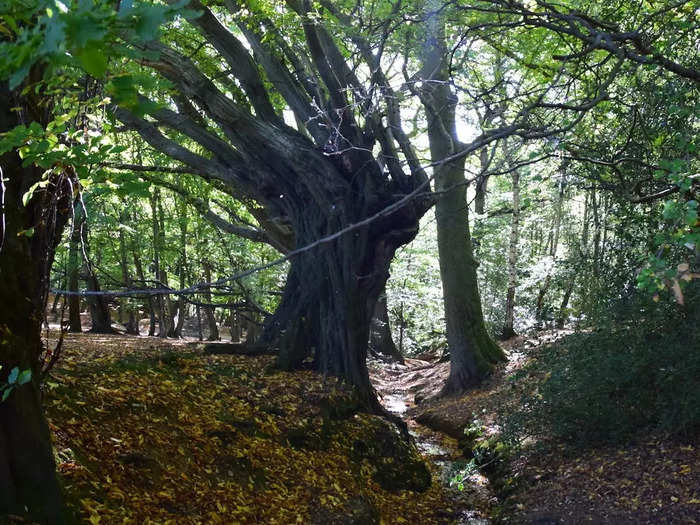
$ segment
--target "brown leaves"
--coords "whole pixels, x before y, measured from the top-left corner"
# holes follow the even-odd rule
[[[442,523],[437,514],[446,504],[438,485],[423,494],[383,491],[351,458],[352,434],[362,434],[362,420],[329,407],[352,406],[352,396],[332,380],[325,381],[311,372],[268,373],[272,357],[206,356],[183,344],[173,345],[152,339],[79,335],[66,338],[65,359],[55,371],[45,399],[59,458],[58,469],[64,479],[69,504],[86,522],[103,524],[150,523],[309,523],[319,504],[327,515],[344,512],[356,502],[363,502],[386,523]],[[292,447],[288,439],[290,431],[302,428],[309,446]]]

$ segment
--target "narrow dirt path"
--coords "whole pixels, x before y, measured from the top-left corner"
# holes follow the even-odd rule
[[[467,461],[464,457],[456,439],[418,423],[415,418],[421,412],[415,401],[416,397],[425,399],[435,394],[446,378],[449,371],[449,365],[436,360],[406,359],[404,364],[375,361],[370,363],[370,375],[384,408],[401,417],[406,423],[419,451],[434,467],[438,480],[447,490],[453,503],[454,521],[457,525],[487,525],[492,522],[487,518],[486,510],[493,500],[487,479],[476,471],[470,473],[463,478],[461,491],[452,482],[454,476],[466,468]]]

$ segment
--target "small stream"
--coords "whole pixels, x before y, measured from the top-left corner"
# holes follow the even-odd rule
[[[456,510],[456,525],[489,525],[491,521],[472,508],[473,504],[470,500],[477,493],[486,500],[490,497],[489,481],[476,471],[464,479],[463,484],[470,487],[469,495],[466,491],[461,491],[455,486],[451,486],[451,479],[458,470],[465,465],[466,461],[455,439],[419,424],[413,418],[410,410],[416,406],[411,401],[413,395],[399,388],[383,388],[384,381],[376,385],[381,395],[381,403],[385,408],[405,421],[420,453],[429,461],[438,468],[440,482],[445,486]],[[407,368],[406,372],[410,372],[411,368]],[[401,383],[397,381],[399,387]]]

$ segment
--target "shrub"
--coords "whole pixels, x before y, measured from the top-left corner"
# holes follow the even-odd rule
[[[526,388],[519,413],[504,416],[504,435],[517,442],[527,436],[542,437],[548,435],[578,444],[620,441],[641,430],[652,430],[675,434],[689,434],[700,429],[700,292],[696,283],[686,293],[686,308],[670,303],[656,303],[642,296],[615,304],[606,317],[600,316],[595,327],[569,336],[545,350],[524,374],[539,378],[536,388]]]

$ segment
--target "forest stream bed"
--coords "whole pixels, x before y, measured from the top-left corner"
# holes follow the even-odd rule
[[[385,363],[374,361],[370,363],[370,374],[383,406],[392,413],[402,417],[408,426],[409,432],[422,456],[436,468],[437,480],[444,487],[455,509],[455,525],[486,525],[492,522],[488,518],[489,509],[495,501],[488,478],[475,469],[468,470],[468,464],[460,447],[458,440],[440,431],[428,427],[416,421],[416,416],[420,412],[414,401],[417,393],[424,392],[429,389],[428,383],[436,384],[438,378],[450,370],[439,362],[407,358],[404,363]],[[467,469],[467,475],[459,477],[459,481],[454,478]]]

